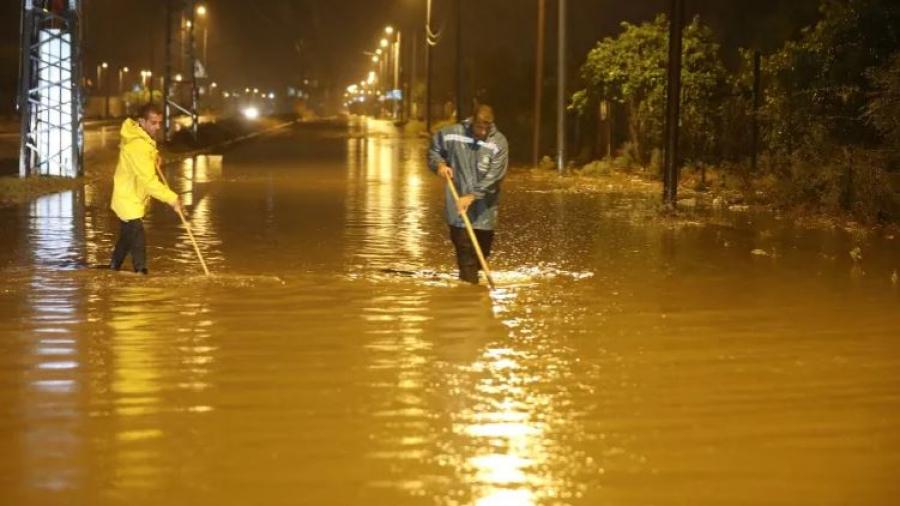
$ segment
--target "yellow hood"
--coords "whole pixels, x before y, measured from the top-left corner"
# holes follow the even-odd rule
[[[140,125],[138,122],[128,117],[123,123],[120,130],[120,145],[124,146],[124,145],[137,140],[142,140],[149,143],[154,148],[156,148],[156,143],[144,129]]]

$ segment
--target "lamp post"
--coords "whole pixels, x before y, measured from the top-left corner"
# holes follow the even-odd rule
[[[401,37],[401,31],[395,29],[390,25],[385,28],[385,32],[389,37],[393,35],[393,41],[390,42],[391,46],[392,74],[392,95],[393,99],[392,110],[395,121],[399,119],[400,102],[395,93],[400,87],[400,59]]]
[[[206,16],[208,11],[207,6],[201,4],[196,7],[196,13],[202,20],[202,57],[203,65],[206,70],[206,74],[208,75],[208,60],[207,56],[208,54],[207,50],[208,46],[208,20]]]
[[[97,88],[98,94],[102,90],[105,95],[105,105],[103,117],[108,117],[109,113],[109,88],[108,83],[102,78],[106,77],[107,82],[108,80],[108,71],[104,75],[104,70],[108,69],[108,62],[101,62],[97,67]]]
[[[123,94],[123,76],[129,72],[129,68],[126,66],[120,69],[118,73],[118,90],[119,94]]]

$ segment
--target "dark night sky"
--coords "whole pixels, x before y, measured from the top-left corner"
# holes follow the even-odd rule
[[[210,71],[213,78],[230,87],[280,88],[306,76],[340,88],[362,77],[370,64],[361,51],[374,50],[381,28],[389,23],[404,29],[406,35],[423,26],[425,0],[208,0]],[[124,64],[136,69],[152,66],[157,76],[162,72],[164,24],[163,0],[84,0],[84,70],[88,76],[102,59],[117,67]],[[764,50],[777,47],[784,38],[795,36],[799,28],[815,19],[818,0],[730,0],[686,0],[689,13],[699,13],[719,34],[728,55],[738,46],[760,45]],[[491,57],[502,62],[501,54],[533,55],[536,0],[462,0],[466,7],[464,14],[465,51],[470,58]],[[668,0],[569,0],[570,24],[570,62],[573,72],[580,65],[588,49],[601,37],[616,33],[620,21],[642,21],[667,8]],[[18,60],[19,0],[0,1],[0,101],[5,112],[14,97]],[[445,39],[436,51],[436,79],[448,87],[452,83],[454,0],[433,0],[435,26],[446,25]],[[556,1],[548,0],[547,65],[553,66]]]

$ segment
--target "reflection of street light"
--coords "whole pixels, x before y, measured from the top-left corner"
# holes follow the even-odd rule
[[[119,93],[122,94],[123,92],[123,74],[128,73],[130,69],[126,66],[120,69],[118,75],[118,81],[119,79],[118,87]]]

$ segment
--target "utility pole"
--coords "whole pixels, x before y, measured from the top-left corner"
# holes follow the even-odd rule
[[[190,112],[191,118],[191,130],[193,139],[196,143],[198,139],[198,134],[199,118],[198,111],[199,91],[197,83],[197,77],[196,42],[195,33],[196,23],[195,15],[196,11],[195,6],[195,0],[188,0],[187,7],[189,10],[189,39],[188,56],[191,79],[191,108]]]
[[[536,54],[535,58],[536,64],[535,74],[534,105],[533,136],[532,165],[537,166],[539,162],[541,115],[543,72],[544,40],[545,10],[545,0],[538,0],[538,7],[536,37]]]
[[[565,165],[566,142],[565,123],[565,100],[566,78],[566,61],[565,57],[566,45],[566,0],[559,0],[558,9],[558,67],[557,71],[558,75],[557,94],[557,169],[559,173],[563,172]]]
[[[196,62],[195,13],[195,0],[166,0],[166,37],[165,74],[163,80],[164,122],[163,126],[165,139],[169,141],[172,131],[173,112],[176,110],[191,117],[191,130],[193,141],[197,141],[199,120],[198,109],[199,89],[197,83]],[[178,73],[179,77],[175,84],[178,88],[178,93],[173,93],[172,66],[172,26],[173,22],[172,9],[173,2],[177,2],[177,7],[179,11],[178,36],[181,41],[187,39],[187,43],[179,45],[178,56],[179,60],[182,64]],[[180,103],[184,96],[184,85],[190,83],[190,92],[188,104],[184,105]],[[185,23],[184,9],[188,9],[189,12]],[[189,72],[189,80],[184,78],[185,72]]]
[[[462,60],[463,56],[462,42],[463,44],[462,31],[463,0],[457,0],[456,27],[456,110],[456,118],[457,122],[463,121],[464,117],[463,98],[464,94],[463,89],[463,64]]]
[[[677,194],[679,159],[678,141],[679,136],[681,74],[682,30],[684,19],[684,0],[670,0],[670,20],[668,70],[665,140],[666,146],[664,160],[664,177],[663,202],[669,208],[674,210],[677,200]]]
[[[426,44],[425,62],[426,70],[426,83],[425,110],[426,132],[431,132],[431,127],[432,123],[431,119],[432,85],[432,78],[433,62],[432,49],[437,43],[437,36],[431,30],[431,8],[432,4],[431,0],[427,0],[426,9],[426,22],[425,26]]]
[[[412,117],[413,88],[414,89],[417,77],[417,55],[416,48],[418,41],[418,33],[416,30],[412,30],[412,41],[409,45],[410,49],[410,69],[406,79],[406,89],[404,93],[405,105],[405,120],[409,121]]]
[[[165,0],[165,31],[164,54],[164,70],[162,91],[163,113],[163,139],[168,140],[171,127],[171,110],[169,98],[171,89],[172,67],[171,55],[172,43],[172,0]],[[150,99],[152,103],[152,74],[150,80]]]

